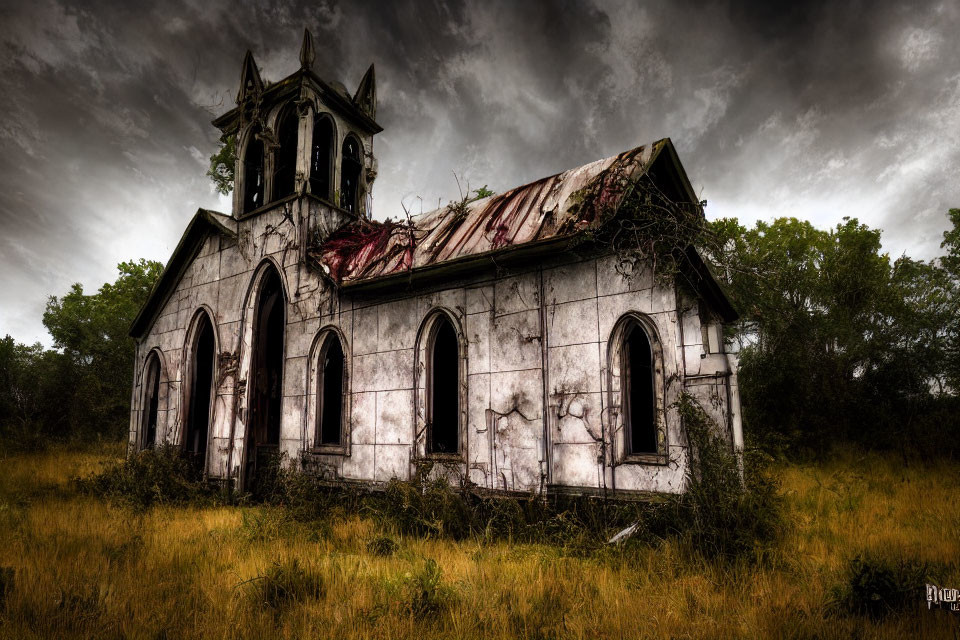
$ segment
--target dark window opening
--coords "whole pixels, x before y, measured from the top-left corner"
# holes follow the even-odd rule
[[[356,138],[350,136],[343,142],[341,165],[340,207],[352,213],[357,213],[359,209],[358,199],[359,193],[359,184],[362,166],[360,158],[360,146]]]
[[[331,335],[327,340],[321,356],[321,378],[318,391],[318,413],[320,417],[319,434],[319,445],[342,445],[342,427],[344,388],[344,356],[340,341],[335,335]]]
[[[254,320],[254,342],[252,371],[253,391],[250,404],[250,416],[247,443],[248,448],[245,481],[246,490],[258,497],[265,488],[264,482],[275,469],[278,461],[282,414],[285,314],[285,300],[280,279],[275,270],[271,269],[264,278],[260,288],[257,311]]]
[[[258,208],[264,204],[264,144],[259,138],[259,129],[255,128],[251,131],[244,155],[243,170],[244,190],[243,211],[247,212]]]
[[[213,328],[206,314],[202,314],[197,330],[197,336],[194,343],[193,356],[191,371],[190,398],[184,451],[196,471],[202,472],[205,460],[209,426],[211,402],[213,391],[213,378],[215,354],[215,345]]]
[[[429,342],[428,355],[429,364],[428,373],[429,416],[428,447],[430,453],[440,453],[455,454],[459,452],[459,347],[456,333],[451,323],[444,316],[437,320],[433,333],[433,339]]]
[[[281,115],[277,127],[277,137],[279,145],[275,155],[274,184],[273,188],[274,200],[295,194],[299,119],[295,110],[291,108]]]
[[[329,116],[320,113],[314,120],[311,156],[310,181],[310,190],[312,194],[330,200],[331,171],[333,163],[333,124]]]
[[[145,382],[146,395],[144,405],[145,413],[142,448],[153,448],[155,444],[158,418],[160,374],[160,365],[159,358],[154,352],[150,357],[147,376]]]
[[[635,324],[628,328],[625,336],[622,357],[622,393],[629,454],[658,454],[658,449],[655,407],[654,364],[651,344],[644,330],[639,325]]]

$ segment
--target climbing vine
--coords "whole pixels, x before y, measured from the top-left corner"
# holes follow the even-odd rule
[[[689,272],[687,268],[692,266],[688,248],[710,246],[711,233],[703,212],[706,201],[692,202],[675,201],[660,188],[649,170],[634,178],[636,164],[631,157],[618,159],[609,168],[572,196],[575,215],[570,218],[573,224],[591,221],[578,236],[577,242],[607,248],[617,256],[618,269],[623,273],[632,273],[640,266],[650,264],[658,280],[668,283]]]

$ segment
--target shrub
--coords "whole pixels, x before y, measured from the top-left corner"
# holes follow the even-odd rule
[[[918,606],[923,601],[925,585],[931,569],[928,565],[914,561],[902,559],[895,561],[876,555],[858,554],[848,564],[843,582],[832,589],[831,607],[837,611],[867,616],[877,621],[892,613],[905,611]]]
[[[405,609],[415,617],[422,618],[438,613],[446,609],[455,599],[456,595],[454,590],[442,580],[442,572],[434,559],[428,559],[419,570],[404,575],[403,588],[404,597],[402,603]]]
[[[16,573],[14,568],[4,566],[0,568],[0,608],[1,610],[8,597],[12,593],[15,583],[15,577]]]
[[[413,482],[405,482],[394,479],[387,486],[385,493],[374,508],[380,517],[389,521],[403,533],[424,536],[450,537],[456,539],[462,539],[470,535],[471,531],[482,530],[477,521],[477,513],[468,503],[469,497],[461,492],[454,491],[444,479],[424,480],[421,476]]]
[[[393,539],[385,536],[379,536],[370,540],[367,545],[367,551],[375,556],[382,557],[387,557],[391,556],[396,552],[398,545]]]
[[[179,448],[173,445],[163,445],[157,448],[140,451],[90,477],[80,478],[75,481],[82,492],[129,504],[137,509],[147,509],[155,505],[164,503],[181,504],[193,502],[211,502],[216,494],[216,488],[202,481],[200,472],[182,454]]]
[[[295,604],[301,603],[308,599],[318,599],[323,597],[325,590],[322,575],[317,571],[303,567],[297,559],[285,561],[276,561],[264,572],[246,583],[248,598],[256,605],[262,605],[278,613]]]
[[[764,459],[756,455],[744,455],[742,476],[740,463],[720,429],[693,398],[684,393],[676,403],[687,433],[691,459],[687,474],[687,489],[685,493],[670,500],[662,507],[647,509],[646,527],[650,529],[678,535],[691,549],[707,557],[724,557],[747,556],[760,550],[777,538],[785,525],[782,500],[778,494],[778,481],[768,473]]]

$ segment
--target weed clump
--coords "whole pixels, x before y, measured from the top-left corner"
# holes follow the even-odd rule
[[[16,573],[13,567],[2,566],[4,567],[0,567],[0,609],[2,609],[8,597],[12,593],[15,583],[15,577]]]
[[[371,505],[381,520],[387,520],[402,532],[419,536],[449,537],[455,539],[462,539],[478,528],[476,511],[468,502],[469,496],[453,490],[443,477],[428,481],[421,476],[413,482],[405,482],[394,479],[388,484],[381,500],[374,500]]]
[[[367,544],[367,551],[373,555],[379,557],[388,557],[393,555],[398,548],[397,542],[389,537],[383,536],[379,536],[370,540]]]
[[[326,591],[321,573],[301,565],[297,559],[285,561],[276,561],[264,572],[247,582],[247,596],[252,604],[265,607],[278,614],[293,605],[304,602],[309,599],[321,599]]]
[[[905,559],[895,561],[873,554],[859,554],[849,561],[843,581],[832,589],[831,608],[839,612],[866,616],[874,620],[881,620],[891,614],[907,611],[923,602],[925,586],[932,568],[927,564]]]
[[[182,454],[179,448],[173,445],[164,445],[154,449],[147,449],[128,456],[124,461],[108,467],[99,473],[89,477],[75,479],[75,483],[81,492],[128,504],[136,509],[144,510],[158,504],[210,503],[216,495],[216,489],[203,481],[200,472]]]
[[[690,395],[682,394],[676,404],[686,431],[690,455],[684,493],[659,502],[645,505],[638,523],[638,537],[650,540],[676,538],[684,551],[710,559],[731,559],[736,558],[759,559],[781,534],[786,525],[778,481],[768,470],[766,460],[751,453],[738,460],[722,430]]]
[[[683,394],[676,403],[687,433],[691,459],[688,467],[686,492],[670,500],[663,508],[655,509],[649,514],[648,525],[659,526],[670,533],[678,535],[687,548],[706,557],[754,557],[777,538],[785,526],[782,501],[777,480],[768,472],[763,459],[745,455],[742,467],[720,429],[691,396]]]
[[[421,567],[415,571],[406,573],[399,582],[400,597],[399,603],[404,611],[416,618],[424,618],[443,612],[456,601],[456,593],[453,587],[444,582],[442,572],[434,559],[427,559]]]

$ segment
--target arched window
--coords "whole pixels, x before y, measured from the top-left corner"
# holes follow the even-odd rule
[[[273,186],[274,200],[291,195],[295,192],[297,155],[299,124],[299,118],[295,108],[287,107],[279,117],[276,129],[279,146],[275,153],[274,177]]]
[[[183,445],[184,451],[196,471],[202,472],[205,464],[211,410],[214,391],[215,345],[214,329],[207,314],[201,311],[195,329],[191,349],[190,373],[188,390],[189,400],[185,435]]]
[[[259,127],[254,127],[250,132],[243,158],[243,184],[244,188],[243,201],[243,211],[248,212],[258,208],[264,204],[264,144],[259,138],[260,131]]]
[[[620,361],[621,399],[628,454],[659,454],[658,433],[656,414],[655,363],[651,341],[643,327],[636,321],[629,323],[624,332]]]
[[[310,189],[311,193],[321,198],[330,199],[331,171],[333,166],[334,138],[334,128],[332,120],[328,114],[318,113],[314,120],[311,153],[310,180]]]
[[[141,449],[154,448],[156,441],[159,408],[160,380],[161,369],[159,357],[156,352],[150,352],[143,382],[143,420]]]
[[[441,314],[434,323],[427,342],[427,401],[428,411],[427,418],[428,430],[427,449],[428,453],[453,454],[459,453],[459,416],[460,412],[459,345],[456,331],[447,317]]]
[[[343,444],[344,387],[345,379],[345,360],[340,338],[331,330],[324,342],[319,355],[317,389],[317,446],[338,446]]]
[[[341,158],[341,164],[340,207],[352,213],[359,213],[359,184],[362,166],[361,161],[360,142],[352,135],[346,138],[343,144]]]

